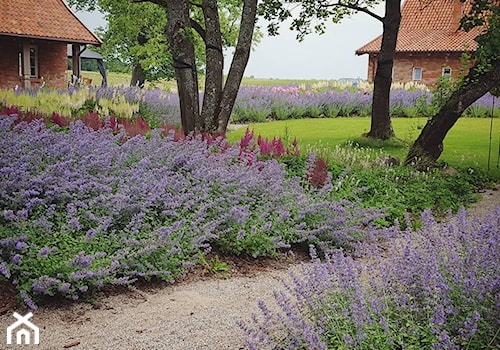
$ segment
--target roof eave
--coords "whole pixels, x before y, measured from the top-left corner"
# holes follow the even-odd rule
[[[465,53],[463,52],[473,53],[477,50],[473,49],[450,49],[444,50],[435,49],[431,50],[397,50],[396,53]]]
[[[0,36],[5,36],[21,38],[33,39],[46,40],[63,42],[68,43],[90,44],[96,46],[100,46],[102,45],[102,41],[95,41],[83,40],[68,38],[62,38],[54,37],[42,36],[28,35],[12,33],[8,33],[0,32]]]
[[[360,56],[366,54],[378,53],[378,50],[377,52],[373,51],[364,51],[356,50],[355,52],[355,56],[356,55]]]
[[[97,46],[99,46],[103,43],[100,38],[96,35],[94,33],[89,27],[78,18],[69,6],[65,1],[62,1],[68,10],[76,20],[78,20],[90,33],[99,43]],[[82,41],[81,43],[83,43]]]
[[[401,53],[461,53],[465,52],[469,53],[473,53],[477,50],[473,49],[459,49],[453,50],[449,50],[396,50],[395,52],[396,54]],[[377,54],[381,51],[379,49],[378,51],[372,50],[365,50],[361,51],[356,49],[355,53],[356,55],[371,54]]]

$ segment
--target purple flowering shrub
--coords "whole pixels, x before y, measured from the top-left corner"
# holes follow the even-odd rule
[[[232,116],[233,122],[263,122],[270,119],[277,120],[325,117],[330,118],[356,116],[370,116],[372,99],[372,89],[325,89],[303,88],[296,85],[288,86],[242,86],[239,91]],[[391,91],[390,102],[390,115],[396,117],[425,117],[432,116],[436,111],[432,103],[432,92],[421,89],[407,89],[394,87]],[[484,117],[491,115],[491,108],[494,97],[490,94],[486,94],[465,112],[467,116]],[[494,112],[495,116],[500,115],[497,107]]]
[[[275,292],[276,305],[269,307],[263,302],[259,301],[260,315],[252,315],[252,321],[239,324],[246,333],[246,342],[249,349],[489,349],[499,348],[500,341],[500,206],[482,218],[470,217],[464,209],[455,216],[437,225],[429,211],[422,214],[423,227],[417,231],[401,231],[397,226],[387,230],[385,237],[394,237],[389,245],[375,243],[381,236],[379,231],[372,241],[359,246],[359,259],[347,255],[341,250],[332,251],[327,261],[319,261],[303,266],[302,273],[293,275],[282,291]]]
[[[14,117],[0,117],[0,276],[16,286],[27,306],[35,307],[34,301],[41,295],[61,295],[76,299],[83,293],[107,284],[128,284],[139,278],[174,279],[185,266],[195,263],[199,252],[213,249],[231,254],[257,256],[272,255],[297,243],[316,244],[325,249],[337,246],[347,246],[362,238],[364,227],[372,221],[356,203],[333,201],[328,187],[310,190],[301,185],[302,179],[288,176],[283,166],[274,159],[260,160],[257,149],[241,150],[240,146],[230,147],[223,138],[205,141],[200,138],[174,141],[173,135],[164,138],[160,129],[153,131],[149,138],[137,136],[122,142],[124,136],[109,129],[92,130],[79,121],[69,125],[67,131],[56,127],[48,128],[41,120],[14,125]],[[374,211],[367,214],[377,218],[381,213]]]

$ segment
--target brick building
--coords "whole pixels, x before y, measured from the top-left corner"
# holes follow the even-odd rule
[[[459,0],[406,0],[403,5],[401,22],[397,41],[393,72],[393,81],[402,83],[413,82],[424,84],[430,86],[434,85],[440,76],[449,76],[456,79],[464,68],[460,58],[464,52],[473,56],[478,44],[473,39],[481,33],[481,28],[476,28],[468,32],[459,29],[459,22],[464,12],[470,5]],[[377,64],[377,57],[381,43],[381,35],[355,51],[357,55],[369,54],[368,67],[368,80],[373,83]]]
[[[72,44],[73,52],[73,74],[80,77],[80,60],[79,55],[87,44],[100,45],[100,40],[76,17],[68,6],[61,0],[0,0],[0,88],[13,88],[17,86],[27,88],[40,86],[44,84],[50,87],[67,87],[67,44]]]

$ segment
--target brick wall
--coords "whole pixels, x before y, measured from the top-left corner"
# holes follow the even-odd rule
[[[376,71],[377,65],[377,55],[375,54],[369,54],[368,67],[368,78],[367,78],[370,83],[373,83]]]
[[[13,88],[17,85],[22,88],[24,83],[19,74],[19,53],[23,53],[23,43],[33,44],[38,47],[38,66],[39,64],[38,78],[31,79],[31,83],[32,87],[40,86],[44,81],[47,87],[57,87],[61,88],[67,86],[66,78],[67,62],[67,47],[65,42],[61,42],[41,40],[34,40],[0,36],[0,88]]]
[[[0,36],[0,88],[12,88],[16,86],[22,86],[22,82],[19,78],[19,53],[22,52],[22,42],[16,39],[13,39]]]
[[[394,63],[393,78],[393,82],[407,83],[412,81],[413,67],[422,67],[422,79],[419,83],[434,87],[438,79],[442,74],[443,67],[449,67],[452,71],[452,79],[458,79],[462,69],[461,57],[461,53],[397,53]],[[373,82],[376,68],[376,62],[377,58],[375,54],[370,54],[368,68],[368,81]]]
[[[67,61],[67,44],[64,42],[45,41],[37,43],[39,51],[39,74],[43,79],[48,87],[55,87],[62,88],[67,86],[66,73],[68,64]]]
[[[458,79],[463,67],[460,59],[461,53],[412,53],[401,53],[396,56],[394,67],[393,81],[404,83],[412,81],[413,68],[418,67],[422,68],[422,80],[418,82],[430,86],[435,86],[437,81],[442,75],[443,66],[451,68],[452,79]]]

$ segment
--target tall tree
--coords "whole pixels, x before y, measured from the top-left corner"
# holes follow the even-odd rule
[[[482,34],[477,37],[478,47],[475,56],[475,63],[466,76],[455,87],[449,98],[443,103],[437,114],[428,121],[420,134],[410,149],[404,164],[420,167],[427,167],[436,161],[440,156],[443,150],[443,141],[449,131],[467,108],[474,102],[488,92],[495,88],[500,86],[500,2],[496,0],[472,0],[472,6],[470,12],[462,18],[461,25],[466,31],[479,26],[485,28]]]
[[[220,8],[218,0],[189,1],[185,0],[148,0],[161,6],[166,10],[168,23],[166,33],[174,61],[181,106],[181,117],[183,128],[186,133],[192,132],[225,133],[249,57],[254,35],[257,12],[257,0],[243,0],[240,14],[238,38],[230,69],[225,84],[223,84],[223,65],[221,23],[219,19]],[[205,44],[206,66],[204,103],[200,114],[199,109],[197,86],[197,71],[193,64],[195,60],[193,48],[190,44],[194,31],[201,36]],[[203,23],[198,22],[192,15],[198,7],[203,12]],[[225,5],[234,8],[240,6],[242,1],[226,0]]]
[[[298,38],[302,39],[304,35],[310,33],[313,19],[320,22],[313,27],[317,32],[323,33],[325,29],[325,21],[330,20],[337,23],[347,16],[360,12],[367,14],[381,22],[383,26],[382,40],[374,81],[370,131],[366,136],[378,139],[388,139],[394,136],[389,111],[390,90],[392,81],[392,72],[398,33],[401,20],[401,0],[385,0],[385,17],[378,16],[372,8],[381,1],[377,0],[360,0],[356,1],[346,0],[264,0],[260,9],[265,18],[270,21],[268,29],[271,34],[276,34],[279,23],[293,17],[291,28],[298,31]],[[300,4],[300,13],[295,17],[290,10],[284,5],[288,4]]]
[[[161,30],[155,28],[155,33],[164,35],[172,61],[179,93],[182,125],[185,133],[196,132],[225,133],[248,60],[253,41],[260,37],[259,32],[255,30],[257,11],[257,0],[100,0],[96,1],[90,0],[69,0],[70,4],[76,4],[81,8],[91,9],[100,6],[100,2],[115,3],[117,9],[123,1],[139,6],[144,6],[148,3],[159,5],[163,10],[166,17],[165,27]],[[235,44],[235,50],[227,78],[224,84],[223,69],[223,49]],[[198,85],[198,72],[203,63],[205,72],[205,89],[202,107],[200,112]],[[203,43],[203,59],[199,59],[197,39]]]

